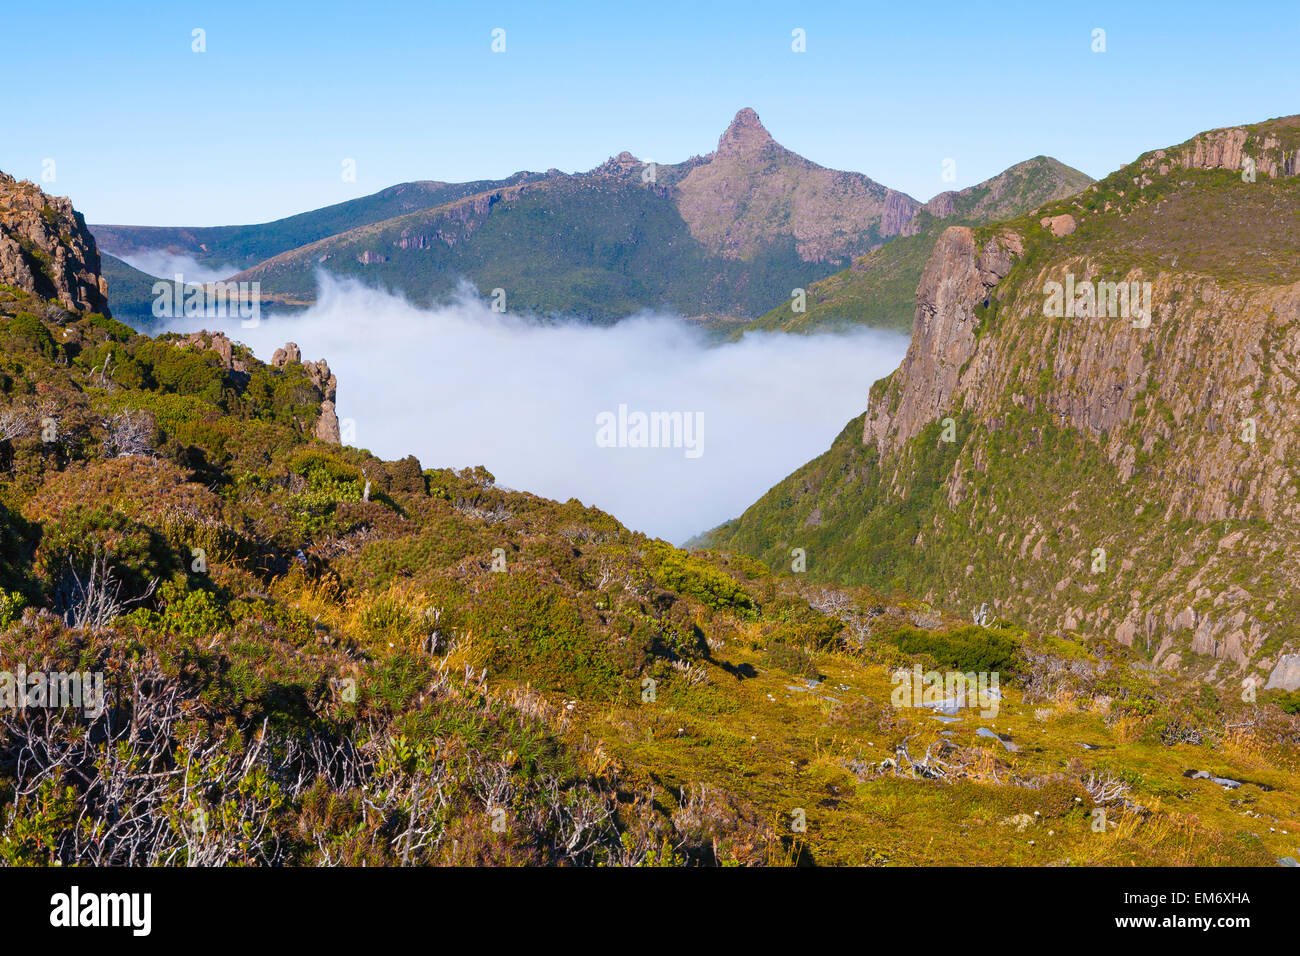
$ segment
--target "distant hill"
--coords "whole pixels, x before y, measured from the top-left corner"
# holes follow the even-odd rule
[[[219,266],[232,265],[241,270],[283,252],[347,230],[497,188],[546,177],[552,174],[520,172],[504,180],[452,184],[428,181],[404,183],[367,196],[263,224],[210,227],[161,227],[97,224],[90,227],[101,250],[120,258],[157,251],[187,256],[204,265]]]
[[[107,283],[107,295],[115,318],[139,328],[147,328],[156,321],[152,311],[153,296],[152,288],[157,279],[129,265],[116,257],[105,253],[101,255],[102,274]]]
[[[942,232],[950,225],[977,225],[1022,215],[1048,202],[1073,195],[1094,181],[1089,176],[1048,157],[1040,156],[1021,163],[977,185],[960,191],[942,193],[927,203],[911,223],[914,234],[897,239],[855,260],[848,268],[807,286],[805,312],[794,312],[788,288],[780,299],[780,304],[735,334],[751,329],[805,333],[836,326],[862,325],[906,331],[911,329],[916,287],[931,251]]]
[[[235,266],[241,280],[257,280],[268,297],[303,305],[314,297],[317,270],[354,277],[425,304],[447,296],[466,278],[485,295],[504,288],[509,310],[576,315],[607,322],[644,309],[667,309],[693,317],[752,319],[788,294],[790,288],[832,274],[858,256],[912,230],[922,204],[861,174],[824,168],[776,144],[753,110],[743,109],[722,135],[714,152],[675,164],[647,164],[624,152],[584,174],[521,173],[502,181],[403,184],[368,197],[267,224],[203,229],[93,226],[102,248],[120,258],[152,251],[191,256],[201,264]]]

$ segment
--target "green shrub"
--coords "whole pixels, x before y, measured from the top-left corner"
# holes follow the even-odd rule
[[[26,599],[21,594],[0,589],[0,629],[7,627],[20,616],[22,611],[26,606]]]
[[[58,353],[58,346],[46,325],[32,312],[19,312],[8,324],[8,330],[12,339],[35,350],[49,359],[54,360]]]
[[[84,316],[84,321],[90,325],[106,332],[110,339],[119,342],[127,342],[136,334],[134,329],[123,323],[98,313],[90,313]]]
[[[1300,715],[1300,691],[1292,691],[1279,694],[1275,701],[1280,708],[1286,713],[1292,715]]]
[[[168,631],[190,640],[199,640],[228,629],[231,624],[231,619],[225,608],[219,605],[213,595],[206,591],[197,590],[186,593],[180,600],[169,603],[162,618],[163,624]]]
[[[929,631],[907,626],[901,628],[889,638],[904,652],[910,654],[925,654],[931,657],[938,667],[966,672],[979,672],[1011,674],[1018,670],[1019,644],[999,629],[968,625],[949,632]]]
[[[703,560],[658,542],[656,548],[660,560],[654,568],[655,581],[662,587],[695,597],[707,606],[716,610],[730,610],[751,618],[757,610],[755,602],[740,584],[728,574]]]

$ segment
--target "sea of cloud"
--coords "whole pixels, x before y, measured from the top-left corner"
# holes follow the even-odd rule
[[[874,330],[807,336],[751,332],[736,342],[711,343],[698,327],[673,316],[641,314],[608,327],[499,313],[467,290],[446,306],[424,310],[383,291],[321,274],[317,305],[291,316],[263,314],[257,327],[243,329],[237,321],[215,322],[265,360],[288,340],[298,343],[305,359],[326,358],[338,378],[338,414],[355,428],[355,443],[388,460],[415,453],[425,468],[485,465],[501,485],[561,500],[573,498],[608,511],[628,526],[677,543],[737,515],[783,477],[826,450],[845,424],[864,410],[870,385],[896,367],[907,347],[904,335]],[[696,454],[683,447],[602,447],[597,438],[601,413],[617,415],[621,404],[626,412],[684,412],[703,425]],[[170,328],[188,331],[215,323],[178,319]]]

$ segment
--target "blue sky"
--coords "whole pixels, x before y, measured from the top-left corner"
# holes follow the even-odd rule
[[[6,85],[0,169],[72,199],[91,222],[198,225],[264,221],[347,199],[407,180],[499,178],[521,169],[587,170],[622,149],[665,163],[709,151],[738,108],[752,106],[778,142],[825,166],[859,171],[923,200],[947,188],[970,185],[1041,152],[1100,177],[1147,149],[1178,142],[1203,129],[1300,112],[1300,10],[1296,3],[873,3],[492,3],[451,5],[433,2],[85,2],[66,0],[57,5],[7,3],[0,46]],[[506,30],[506,53],[491,52],[491,30]],[[194,28],[206,30],[207,53],[191,52]],[[1093,29],[1106,30],[1106,53],[1091,52]],[[806,31],[807,52],[791,52],[793,29]],[[943,159],[955,159],[956,183],[941,181]],[[342,181],[343,160],[356,160],[356,183]],[[54,160],[55,182],[40,182],[46,159]]]

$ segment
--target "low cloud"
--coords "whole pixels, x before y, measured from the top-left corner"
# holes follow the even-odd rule
[[[678,543],[739,513],[790,472],[825,451],[847,421],[862,412],[871,383],[894,369],[907,348],[905,336],[874,330],[807,336],[751,333],[736,343],[710,344],[699,330],[677,318],[644,314],[604,328],[577,322],[548,322],[492,312],[488,304],[466,292],[445,308],[421,309],[389,294],[322,275],[317,305],[295,316],[265,315],[257,328],[225,327],[264,360],[287,341],[298,342],[306,359],[326,358],[338,377],[338,415],[355,422],[355,443],[389,460],[415,453],[426,468],[483,464],[506,486],[561,500],[574,497],[611,513],[629,527]],[[637,412],[645,413],[647,430],[637,432]],[[191,330],[201,326],[189,321],[171,326]]]
[[[237,267],[230,265],[214,266],[210,264],[200,264],[192,256],[175,254],[162,250],[147,250],[127,255],[118,255],[117,257],[139,271],[160,278],[173,280],[177,274],[183,275],[183,282],[200,284],[226,279],[240,271]]]

